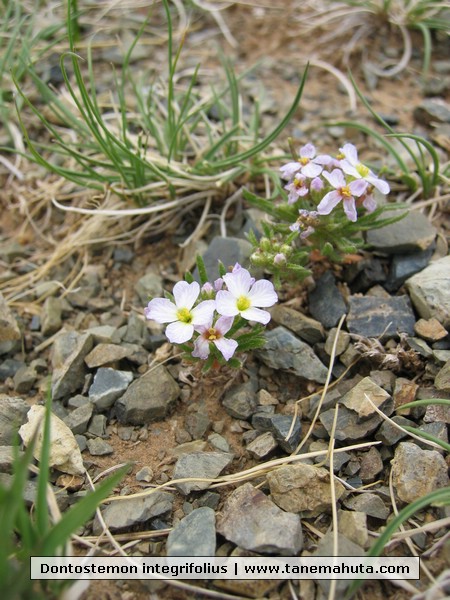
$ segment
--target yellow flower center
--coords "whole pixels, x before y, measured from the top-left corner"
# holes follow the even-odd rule
[[[244,311],[248,309],[251,305],[251,301],[245,296],[241,296],[237,301],[237,307],[239,311]]]
[[[309,163],[310,161],[310,159],[306,157],[300,157],[298,160],[299,163],[303,165],[305,165]]]
[[[369,168],[366,166],[360,163],[356,166],[356,169],[359,174],[363,178],[368,176],[370,172]]]
[[[343,160],[345,157],[346,156],[342,153],[338,153],[336,156],[337,160]]]
[[[293,183],[296,188],[298,188],[302,187],[303,183],[303,181],[297,178],[294,178]]]
[[[190,324],[192,321],[192,317],[193,319],[191,312],[186,308],[182,308],[177,311],[177,317],[179,321],[185,323]]]
[[[215,328],[212,327],[210,328],[209,328],[207,333],[206,336],[209,341],[213,341],[215,340],[219,337],[217,331],[216,332]]]
[[[348,198],[352,197],[351,190],[350,192],[349,186],[345,186],[339,189],[341,195]]]

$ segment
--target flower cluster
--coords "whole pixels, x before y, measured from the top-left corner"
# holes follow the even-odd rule
[[[277,200],[259,197],[244,189],[244,198],[252,205],[267,213],[270,217],[261,223],[263,236],[258,238],[255,232],[249,230],[248,237],[254,248],[251,257],[252,263],[273,274],[275,285],[280,285],[282,281],[290,278],[303,279],[312,273],[308,267],[313,261],[324,259],[339,262],[347,255],[355,254],[366,244],[364,234],[369,229],[382,227],[400,220],[407,213],[398,211],[390,216],[385,215],[387,211],[400,208],[398,204],[381,201],[377,207],[376,194],[387,195],[390,191],[390,185],[359,160],[357,148],[352,143],[345,143],[336,155],[318,154],[313,143],[308,143],[292,154],[294,159],[280,168],[283,189]]]
[[[321,215],[328,215],[336,208],[341,206],[347,218],[352,222],[356,222],[358,217],[358,207],[364,207],[366,213],[373,212],[377,206],[373,195],[374,189],[385,195],[389,193],[390,189],[388,183],[378,177],[365,165],[359,161],[356,147],[350,143],[345,144],[339,151],[337,158],[326,155],[316,156],[316,150],[313,144],[308,143],[300,149],[298,159],[280,167],[281,177],[289,182],[283,187],[288,193],[288,205],[297,204],[300,199],[310,200],[314,208],[309,212],[303,207],[299,207],[299,216],[297,220],[291,227],[291,231],[301,231],[301,237],[305,238],[315,231],[315,226],[304,217],[310,216],[313,223]]]
[[[191,356],[204,360],[217,351],[228,362],[240,346],[240,338],[236,339],[225,336],[231,332],[233,336],[239,328],[248,321],[266,325],[270,319],[270,313],[262,309],[270,307],[276,303],[278,298],[273,285],[270,281],[263,279],[256,281],[247,270],[236,263],[231,272],[225,273],[212,284],[206,281],[202,287],[195,281],[181,281],[176,283],[173,289],[173,299],[163,298],[153,298],[144,311],[146,318],[154,320],[159,323],[168,323],[165,333],[171,343],[184,344],[193,340],[193,346],[190,350]],[[235,323],[239,318],[242,322]]]

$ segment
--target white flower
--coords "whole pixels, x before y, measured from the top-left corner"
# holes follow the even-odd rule
[[[254,321],[264,324],[268,323],[271,317],[269,312],[260,309],[259,307],[269,307],[276,303],[278,298],[272,283],[264,279],[256,281],[251,277],[250,273],[239,265],[236,265],[232,273],[225,274],[223,278],[228,290],[223,290],[218,292],[216,298],[216,309],[219,314],[226,316],[233,316],[240,315],[247,320]]]
[[[366,181],[380,192],[385,195],[390,192],[389,184],[385,181],[379,178],[366,166],[359,161],[356,147],[352,143],[347,143],[339,150],[345,158],[340,161],[340,167],[346,174],[358,179],[362,179]]]
[[[160,298],[156,298],[150,301],[144,312],[147,319],[152,319],[160,323],[169,323],[165,333],[170,342],[175,343],[184,343],[191,339],[194,332],[194,327],[208,323],[215,309],[215,300],[208,300],[201,302],[194,308],[193,307],[200,293],[200,285],[196,282],[189,283],[185,281],[181,281],[176,283],[173,289],[173,294],[175,303],[168,299]]]
[[[300,148],[299,152],[299,156],[296,162],[290,162],[280,168],[281,175],[283,179],[290,179],[299,172],[304,176],[312,179],[320,175],[324,167],[329,165],[332,160],[332,158],[327,155],[322,155],[316,156],[316,150],[314,144],[309,143]]]
[[[200,335],[195,341],[192,356],[205,359],[210,355],[210,343],[214,344],[222,354],[227,362],[232,357],[239,343],[236,340],[224,338],[225,334],[229,331],[234,321],[234,317],[229,317],[221,316],[213,326],[212,323],[212,316],[207,324],[196,327],[194,328]]]
[[[322,199],[317,208],[317,212],[322,215],[327,215],[342,201],[344,210],[348,218],[355,223],[357,216],[355,197],[359,197],[364,194],[368,186],[367,182],[361,179],[355,180],[348,183],[345,179],[344,175],[341,170],[335,169],[330,173],[324,172],[323,175],[335,189],[327,193]]]

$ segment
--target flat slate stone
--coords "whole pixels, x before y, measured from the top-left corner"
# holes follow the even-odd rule
[[[63,332],[57,336],[53,346],[52,367],[52,396],[53,400],[62,398],[78,390],[83,386],[86,369],[84,361],[85,356],[89,353],[93,345],[93,339],[91,335],[86,333],[82,334],[72,331],[67,332]]]
[[[336,326],[341,316],[347,312],[347,308],[344,299],[335,282],[335,278],[331,272],[327,271],[317,280],[315,289],[309,295],[309,308],[311,315],[321,323],[326,329]]]
[[[270,415],[262,413],[256,413],[252,419],[252,424],[255,429],[260,431],[272,433],[277,442],[286,452],[290,453],[294,451],[300,442],[301,428],[301,423],[298,417],[293,420],[292,416],[277,414]],[[287,440],[286,437],[290,431],[293,421],[294,423],[290,437]]]
[[[420,316],[426,319],[434,317],[447,329],[450,327],[450,255],[432,262],[422,271],[407,280],[405,284],[411,298],[413,304]]]
[[[233,237],[225,237],[217,236],[212,239],[207,249],[203,255],[203,259],[208,277],[211,283],[219,277],[218,268],[219,259],[226,267],[234,266],[236,262],[245,267],[249,267],[249,258],[252,252],[252,245],[246,240]],[[194,279],[199,280],[197,268],[193,272]]]
[[[347,319],[347,325],[350,333],[356,334],[365,337],[379,337],[383,336],[384,339],[396,336],[400,333],[406,333],[409,335],[414,335],[414,327],[416,319],[411,307],[408,297],[403,295],[386,298],[367,296],[362,297],[356,296],[350,296],[349,301],[349,313]]]
[[[133,380],[133,373],[129,371],[120,371],[110,368],[99,368],[96,373],[92,384],[89,389],[89,399],[94,405],[97,412],[101,412],[111,407],[118,398],[124,394],[130,384]]]
[[[215,555],[216,541],[215,518],[215,513],[213,509],[206,506],[194,510],[177,524],[171,531],[167,539],[166,556],[189,556],[206,557]]]
[[[378,251],[390,254],[399,254],[408,253],[426,250],[434,242],[437,232],[435,227],[431,224],[426,216],[417,211],[409,211],[404,218],[396,222],[381,228],[369,230],[366,235],[367,243],[374,249]],[[390,211],[389,216],[395,216],[405,212],[403,209],[398,211]]]
[[[196,491],[205,489],[210,486],[210,481],[201,481],[201,479],[215,479],[232,462],[234,455],[230,453],[220,452],[195,452],[181,455],[176,464],[174,470],[173,479],[195,478],[199,478],[199,481],[192,481],[174,484],[183,494],[187,495],[192,491]]]
[[[255,351],[260,359],[268,366],[275,369],[279,369],[291,372],[303,378],[321,383],[325,382],[327,374],[327,369],[315,354],[309,345],[298,338],[290,331],[284,327],[280,326],[265,333],[266,344],[262,349]]]

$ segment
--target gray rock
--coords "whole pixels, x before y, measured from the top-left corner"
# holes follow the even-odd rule
[[[141,345],[144,341],[147,333],[147,331],[145,323],[135,312],[131,312],[129,316],[127,325],[125,326],[125,330],[123,336],[122,341],[126,343]]]
[[[99,414],[95,414],[92,418],[89,425],[87,432],[92,436],[99,437],[106,437],[106,431],[107,419],[105,415]]]
[[[146,523],[153,518],[171,512],[174,497],[171,493],[159,491],[143,497],[125,499],[112,502],[107,506],[102,509],[102,515],[108,528],[113,532],[126,531],[137,525]],[[93,525],[93,531],[94,535],[98,535],[102,532],[102,528],[96,516]]]
[[[117,328],[110,325],[101,325],[93,327],[86,330],[86,332],[92,335],[95,344],[117,344],[121,341],[121,337],[119,333]]]
[[[389,515],[389,511],[381,498],[376,494],[368,492],[364,492],[345,499],[343,503],[345,507],[351,510],[362,512],[371,517],[377,518],[385,521]]]
[[[258,459],[263,458],[272,452],[278,445],[276,440],[271,432],[266,432],[261,435],[257,437],[247,445],[247,449],[251,455]]]
[[[340,510],[338,513],[338,530],[340,534],[345,534],[346,538],[363,548],[367,546],[369,539],[367,524],[367,514],[359,511],[348,511]]]
[[[337,533],[338,542],[339,556],[346,557],[362,557],[366,554],[363,548],[347,538],[341,533]],[[320,540],[312,556],[319,557],[328,557],[333,556],[334,542],[334,532],[328,531]],[[340,598],[344,598],[346,590],[353,581],[350,579],[339,579],[336,583],[336,593],[335,597]],[[331,581],[323,578],[314,579],[322,589],[327,597],[329,594]]]
[[[325,328],[330,328],[336,326],[340,318],[347,312],[347,308],[344,299],[335,282],[335,278],[330,271],[327,271],[317,280],[315,289],[309,295],[309,306],[311,315],[316,319],[322,323]]]
[[[393,484],[399,498],[406,503],[411,503],[418,499],[435,490],[449,485],[448,468],[445,460],[439,452],[432,450],[424,450],[414,443],[408,442],[401,442],[396,449],[392,465],[392,472]]]
[[[213,433],[208,436],[208,441],[211,446],[216,450],[223,452],[230,452],[230,446],[228,442],[224,437],[217,433]]]
[[[163,296],[163,289],[162,278],[160,274],[150,272],[141,277],[138,281],[135,287],[135,290],[139,298],[142,305],[147,306],[148,302],[153,298]]]
[[[196,502],[197,502],[198,507],[206,506],[214,510],[217,509],[221,498],[219,493],[211,491],[207,491],[199,497]]]
[[[336,345],[335,355],[340,356],[346,350],[349,345],[350,341],[350,334],[342,330],[339,333]],[[326,353],[331,356],[333,345],[335,341],[337,330],[337,328],[332,328],[329,332],[326,340],[324,348]]]
[[[145,374],[131,384],[115,405],[117,417],[121,423],[126,424],[140,425],[148,423],[155,420],[164,419],[174,404],[180,393],[180,389],[176,382],[164,366],[161,365]]]
[[[8,306],[5,299],[0,292],[0,343],[13,341],[21,339],[21,334],[16,320]]]
[[[185,428],[194,440],[198,439],[202,439],[206,432],[211,426],[211,422],[206,412],[197,412],[188,414],[185,418]]]
[[[382,442],[385,445],[389,447],[394,445],[403,438],[408,436],[408,432],[404,432],[397,428],[391,423],[387,421],[384,421],[375,435],[375,439]],[[412,421],[402,416],[396,415],[390,420],[402,427],[407,426],[413,427],[417,425]]]
[[[141,482],[141,481],[149,483],[153,480],[154,476],[154,473],[150,466],[143,466],[136,474],[136,480]]]
[[[64,419],[64,423],[70,428],[73,434],[84,434],[86,431],[93,412],[93,404],[89,402],[82,405],[75,409]]]
[[[429,126],[436,122],[443,123],[450,123],[450,106],[443,98],[426,98],[413,110],[414,118],[421,124]]]
[[[431,248],[424,251],[416,252],[410,254],[394,255],[391,262],[388,279],[384,287],[389,291],[395,291],[410,277],[424,269],[429,264],[433,251]]]
[[[14,464],[16,454],[19,459],[23,457],[24,452],[17,449],[16,447],[7,445],[9,446],[0,446],[0,473],[11,473],[13,464]]]
[[[226,268],[234,266],[237,261],[242,267],[248,267],[250,262],[249,258],[252,252],[252,245],[246,240],[238,238],[230,237],[225,238],[218,236],[212,239],[203,257],[208,277],[211,282],[219,277],[218,268],[218,260],[222,261]],[[199,281],[197,269],[195,269],[193,273],[194,278]]]
[[[245,420],[251,417],[258,408],[257,404],[256,387],[252,379],[250,379],[244,383],[232,386],[226,393],[222,402],[224,408],[229,415],[236,419],[241,419]]]
[[[426,319],[434,317],[447,329],[450,327],[450,255],[433,262],[426,268],[409,279],[405,283],[413,303],[420,316]]]
[[[205,506],[194,510],[177,524],[171,531],[167,539],[166,556],[187,556],[208,557],[215,556],[216,541],[215,518],[214,510]]]
[[[113,454],[114,449],[111,445],[101,438],[95,437],[97,438],[87,439],[87,447],[91,455],[96,456],[103,456]]]
[[[128,371],[120,371],[110,368],[99,368],[96,373],[92,384],[88,391],[89,399],[94,405],[97,412],[101,412],[111,407],[118,398],[124,394],[130,384],[133,380],[133,374]]]
[[[377,414],[375,407],[381,410],[385,409],[388,402],[391,397],[389,393],[379,386],[369,377],[365,377],[360,381],[348,392],[342,397],[341,402],[345,407],[356,412],[360,420],[368,419]]]
[[[300,442],[301,428],[301,423],[298,417],[294,419],[292,416],[278,414],[270,415],[258,413],[252,417],[252,424],[254,428],[260,431],[267,431],[272,433],[279,446],[288,453],[294,452]],[[294,420],[294,425],[290,436],[287,440],[286,438],[290,431]]]
[[[270,311],[274,322],[285,327],[293,332],[308,343],[313,344],[323,341],[325,337],[325,332],[321,323],[289,307],[282,305],[275,305]]]
[[[383,468],[383,462],[381,456],[379,452],[375,447],[371,447],[368,451],[363,454],[361,460],[361,466],[359,472],[359,476],[364,483],[370,483],[375,481],[376,477],[382,472]]]
[[[37,379],[38,375],[35,369],[31,366],[25,365],[18,369],[13,379],[14,385],[14,389],[17,393],[21,394],[25,394],[29,392],[33,387]]]
[[[329,448],[329,444],[323,440],[316,440],[309,445],[308,451],[311,452],[321,451],[324,452],[324,455],[315,457],[313,462],[322,464],[329,469],[330,465],[330,459],[326,457],[325,463],[323,463],[324,457],[328,452]],[[351,457],[350,453],[344,452],[335,452],[333,456],[333,472],[338,473],[342,467],[350,461]]]
[[[51,296],[45,299],[42,311],[41,320],[41,331],[44,336],[48,336],[52,335],[61,329],[62,325],[62,314],[63,304],[61,299],[53,296]]]
[[[442,421],[434,421],[436,422],[426,423],[420,426],[417,430],[433,436],[438,440],[448,443],[449,439],[448,437],[447,424]],[[430,446],[424,442],[417,441],[420,447],[424,449],[430,449]],[[437,450],[442,453],[445,450]]]
[[[15,373],[25,364],[21,361],[11,358],[7,358],[0,363],[0,381],[4,381],[10,377],[14,377]]]
[[[129,347],[106,343],[99,343],[85,358],[85,363],[90,368],[98,367],[119,361],[131,355],[132,351]]]
[[[27,419],[27,414],[30,408],[30,407],[23,399],[16,397],[11,397],[4,394],[0,394],[0,446],[6,446],[11,445],[15,442],[17,442],[17,434],[19,427],[25,423]]]
[[[295,555],[303,548],[303,538],[300,517],[294,514],[284,512],[262,492],[253,487],[249,482],[240,486],[229,495],[218,518],[217,531],[230,541],[236,544],[241,548],[260,553],[271,553],[279,555]]]
[[[91,334],[80,334],[74,331],[69,332],[61,332],[56,338],[53,346],[52,367],[52,397],[54,400],[62,398],[71,394],[83,386],[86,370],[84,362],[85,356],[92,350],[93,340]]]
[[[366,296],[362,297],[356,296],[350,296],[349,301],[349,313],[347,319],[347,325],[350,333],[359,335],[364,337],[389,338],[402,333],[406,333],[410,335],[414,335],[414,325],[416,320],[407,296],[396,296],[387,298],[383,298]]]
[[[450,359],[445,364],[439,371],[436,376],[434,381],[436,389],[448,392],[450,391]]]
[[[293,373],[300,377],[320,383],[324,383],[327,375],[327,369],[323,363],[317,358],[310,346],[298,338],[292,332],[281,326],[276,327],[276,328],[265,333],[266,344],[263,348],[256,351],[259,358],[268,366],[275,369],[285,370]]]
[[[344,405],[339,408],[335,434],[335,438],[340,441],[352,441],[364,438],[375,430],[379,426],[382,421],[382,417],[376,414],[370,418],[360,421],[356,412],[345,407]],[[322,413],[319,418],[322,424],[330,436],[333,426],[335,409],[331,409]]]
[[[306,464],[298,463],[291,465],[287,465],[271,471],[266,475],[273,501],[285,511],[295,513],[301,513],[305,516],[316,516],[324,512],[330,512],[332,503],[331,492],[330,474],[327,469]],[[338,501],[346,489],[339,481],[334,481],[335,496]]]
[[[233,454],[221,452],[195,452],[181,455],[176,464],[174,470],[173,479],[196,478],[209,480],[214,479],[233,461]],[[210,481],[189,481],[191,482],[178,483],[174,485],[186,496],[192,491],[196,491],[205,489],[210,486]]]
[[[366,235],[367,243],[376,250],[385,253],[400,254],[421,251],[425,250],[431,246],[435,239],[437,231],[431,224],[427,217],[418,211],[409,211],[404,218],[396,222],[381,228],[369,230]],[[389,216],[405,213],[404,209],[397,211],[390,211]]]

